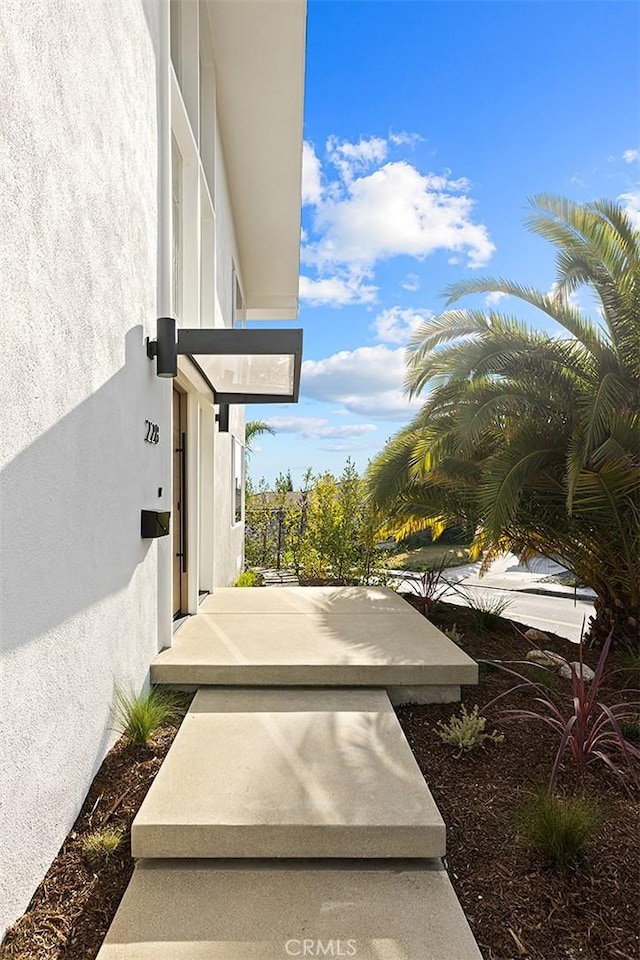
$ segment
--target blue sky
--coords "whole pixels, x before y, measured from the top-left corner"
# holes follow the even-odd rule
[[[640,15],[636,2],[481,0],[370,0],[309,0],[308,17],[300,325],[304,328],[305,348],[300,404],[248,407],[248,418],[270,421],[278,433],[257,440],[250,475],[270,481],[288,467],[297,483],[305,469],[340,471],[348,454],[362,471],[392,433],[411,418],[412,408],[403,394],[404,344],[414,325],[443,308],[442,290],[451,283],[470,276],[503,275],[549,290],[554,280],[553,254],[545,242],[528,234],[523,224],[529,197],[539,192],[558,193],[578,200],[621,197],[640,222],[640,72],[638,66]],[[499,309],[516,310],[516,303],[507,299]]]

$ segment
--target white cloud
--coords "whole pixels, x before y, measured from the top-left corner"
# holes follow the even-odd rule
[[[388,163],[368,175],[353,179],[341,197],[330,196],[316,208],[314,228],[320,235],[319,241],[309,245],[308,250],[319,266],[334,263],[356,264],[370,268],[378,261],[401,255],[408,255],[422,259],[440,249],[466,253],[470,266],[476,267],[487,263],[495,249],[484,226],[471,221],[473,202],[465,193],[469,185],[465,179],[453,180],[433,174],[422,175],[416,168],[404,161]]]
[[[302,162],[302,205],[306,204],[315,205],[319,203],[322,197],[322,190],[321,167],[320,161],[316,154],[313,144],[305,141],[303,145]]]
[[[432,311],[425,309],[420,310],[402,309],[397,305],[381,312],[375,319],[372,328],[375,333],[376,339],[384,343],[406,344],[418,327],[433,315]]]
[[[301,274],[299,281],[299,298],[311,306],[324,305],[338,307],[355,304],[364,304],[374,302],[379,288],[365,282],[362,276],[354,275],[347,272],[342,276],[335,275],[314,279]]]
[[[320,418],[292,417],[271,417],[268,422],[277,432],[299,434],[308,439],[345,439],[362,436],[377,430],[376,424],[362,424],[332,425],[328,419]]]
[[[420,279],[418,275],[414,273],[409,273],[400,284],[402,288],[410,292],[416,292],[420,287]]]
[[[626,163],[630,164],[637,161],[640,161],[640,150],[636,149],[630,149],[623,152],[622,158]]]
[[[309,303],[337,306],[374,302],[377,288],[372,284],[376,263],[399,256],[411,256],[420,261],[441,249],[450,255],[449,263],[466,262],[472,268],[486,264],[496,249],[485,226],[473,220],[474,201],[470,196],[470,182],[464,178],[453,179],[450,171],[424,174],[406,160],[387,161],[389,148],[412,147],[420,138],[418,134],[403,132],[389,134],[388,138],[368,137],[352,143],[332,136],[327,140],[325,160],[338,172],[328,176],[310,142],[305,144],[304,161],[303,196],[314,209],[305,223],[306,236],[301,253],[302,262],[309,268],[301,281],[301,297]],[[414,274],[404,283],[405,289],[417,289],[418,280]]]
[[[401,131],[397,133],[390,131],[388,141],[395,146],[399,146],[406,145],[412,148],[416,146],[418,142],[424,142],[424,138],[416,133],[410,133],[406,131]]]
[[[373,437],[373,443],[370,439],[368,442],[355,442],[352,440],[337,440],[318,444],[318,448],[323,451],[353,454],[355,451],[370,450],[377,450],[381,442]]]
[[[492,291],[485,296],[484,301],[486,305],[490,307],[495,306],[503,299],[508,295],[500,291]]]
[[[342,351],[321,360],[303,362],[301,389],[304,396],[317,400],[335,402],[353,413],[378,419],[407,420],[412,417],[421,404],[419,400],[408,401],[403,388],[405,373],[405,350],[401,347],[393,349],[383,345],[369,347],[361,347],[351,351]]]
[[[622,201],[625,209],[632,222],[633,226],[640,231],[640,191],[622,193],[618,198],[618,199]]]
[[[338,170],[344,182],[350,182],[356,173],[365,171],[373,164],[383,162],[387,155],[388,146],[387,141],[379,137],[362,138],[356,143],[341,141],[336,136],[330,136],[327,141],[326,146],[327,156],[329,160]]]

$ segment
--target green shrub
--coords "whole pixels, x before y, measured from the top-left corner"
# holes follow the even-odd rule
[[[524,845],[540,854],[558,869],[564,872],[583,852],[586,844],[600,822],[600,818],[596,807],[592,802],[580,797],[564,799],[551,794],[544,793],[537,796],[521,809],[518,819],[518,826],[520,838]]]
[[[81,838],[80,845],[83,854],[90,862],[95,863],[100,861],[109,859],[112,855],[120,846],[123,836],[123,830],[107,827],[103,827],[92,832]]]
[[[177,697],[170,691],[154,686],[149,692],[136,695],[130,694],[117,687],[115,691],[113,727],[117,732],[131,740],[137,746],[146,746],[158,728],[163,725],[177,723],[181,716]]]
[[[260,585],[260,579],[257,573],[251,570],[245,570],[237,579],[235,585],[237,587],[255,587]]]
[[[463,703],[460,716],[452,716],[446,724],[441,721],[437,724],[438,728],[437,733],[442,741],[459,748],[458,758],[463,753],[484,745],[486,741],[490,740],[494,743],[501,743],[505,736],[494,730],[486,734],[485,729],[487,721],[485,717],[481,716],[476,704],[470,714]]]

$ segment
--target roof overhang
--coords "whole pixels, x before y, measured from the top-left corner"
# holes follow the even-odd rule
[[[189,356],[210,385],[217,404],[285,403],[298,402],[302,357],[302,329],[280,329],[178,328],[173,318],[159,318],[157,322],[157,341],[148,341],[147,351],[150,358],[155,358],[157,376],[169,378],[177,375],[177,359],[180,354]]]
[[[221,329],[178,329],[177,349],[179,354],[188,354],[213,388],[216,403],[225,404],[275,403],[298,402],[302,354],[302,329],[269,330]]]
[[[234,221],[247,320],[293,319],[297,316],[301,212],[301,181],[306,19],[306,0],[207,0],[206,5],[210,25],[215,66],[217,108]]]

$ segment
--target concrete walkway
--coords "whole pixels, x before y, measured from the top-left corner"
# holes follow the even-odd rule
[[[276,589],[219,589],[201,604],[198,615],[188,619],[175,636],[173,646],[159,654],[151,668],[152,682],[177,685],[356,686],[381,687],[398,694],[401,687],[423,687],[421,699],[441,701],[460,698],[459,685],[477,683],[477,665],[443,634],[390,589],[368,587],[283,587]]]
[[[389,590],[364,588],[283,588],[276,590],[221,590],[201,604],[200,612],[178,631],[173,648],[160,654],[151,668],[156,682],[197,684],[198,692],[132,827],[132,852],[139,862],[99,955],[99,960],[272,960],[291,957],[355,957],[359,960],[482,960],[440,858],[445,854],[446,828],[397,721],[386,689],[420,690],[434,698],[477,680],[476,664]]]

